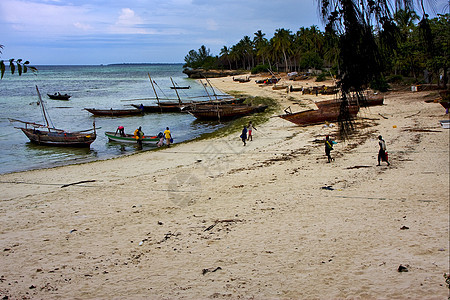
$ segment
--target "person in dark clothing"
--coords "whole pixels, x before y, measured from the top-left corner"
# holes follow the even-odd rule
[[[333,149],[332,141],[330,139],[328,135],[326,136],[325,145],[325,153],[328,159],[328,163],[329,163],[334,160],[331,156],[331,152]]]
[[[242,131],[241,136],[240,136],[244,144],[244,146],[246,146],[247,134],[247,128],[245,125]]]
[[[388,160],[388,156],[386,150],[386,144],[381,135],[379,136],[378,137],[379,141],[378,142],[380,149],[379,148],[378,159],[378,165],[376,166],[380,166],[381,165],[380,162],[383,161],[387,162],[388,167],[390,164]]]

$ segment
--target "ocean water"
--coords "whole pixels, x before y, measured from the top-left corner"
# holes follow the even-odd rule
[[[187,113],[157,114],[146,114],[137,116],[111,117],[95,117],[83,108],[131,108],[130,104],[147,104],[156,103],[154,92],[148,77],[148,72],[156,84],[156,92],[160,98],[178,99],[175,91],[171,89],[171,78],[180,86],[192,86],[187,90],[178,90],[181,100],[189,100],[194,98],[208,100],[207,93],[202,85],[182,74],[182,64],[119,64],[117,65],[85,66],[37,66],[38,72],[19,75],[7,73],[0,82],[0,173],[6,173],[104,159],[132,153],[138,151],[150,151],[154,148],[147,146],[140,150],[134,144],[126,146],[108,141],[104,134],[105,131],[115,131],[119,125],[125,126],[125,133],[133,133],[140,125],[145,135],[156,135],[169,126],[176,143],[192,139],[204,133],[213,131],[221,127],[223,123],[211,122],[200,122]],[[41,146],[30,143],[26,136],[13,126],[22,127],[21,123],[10,123],[9,118],[44,124],[40,107],[37,105],[38,97],[36,86],[38,87],[54,127],[70,131],[77,131],[91,128],[94,120],[98,128],[96,140],[89,149]],[[69,101],[53,100],[48,98],[47,93],[52,94],[58,92],[72,96]]]

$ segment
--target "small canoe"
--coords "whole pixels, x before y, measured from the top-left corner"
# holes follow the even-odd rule
[[[66,94],[62,95],[60,93],[57,93],[53,94],[47,94],[50,99],[57,100],[70,100],[68,99],[72,96]]]
[[[125,134],[125,136],[121,136],[119,133],[111,132],[105,132],[105,134],[108,138],[111,141],[130,144],[132,143],[137,144],[137,141],[133,134]],[[156,147],[156,143],[161,139],[156,136],[144,136],[141,143],[146,144],[154,144]]]
[[[96,116],[120,116],[135,115],[142,114],[142,110],[136,109],[112,109],[114,108],[108,109],[101,109],[87,108],[83,108],[86,110]]]

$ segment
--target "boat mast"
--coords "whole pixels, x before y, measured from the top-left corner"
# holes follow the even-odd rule
[[[201,79],[200,82],[204,88],[206,93],[207,93],[208,96],[211,102],[213,102],[211,97],[209,93],[206,88],[205,83],[204,85]]]
[[[217,95],[214,88],[211,84],[207,77],[203,75],[207,82],[211,88],[213,92],[214,97],[215,95],[216,100],[218,100]]]
[[[155,88],[152,80],[149,73],[148,72],[148,76],[150,81],[156,97],[158,104],[159,107],[160,105],[160,104],[158,96],[156,92],[156,89]]]
[[[44,104],[41,97],[39,90],[37,85],[36,84],[36,88],[39,99],[39,102],[41,106],[42,111],[44,118],[45,121],[48,129],[50,132],[50,127],[49,123],[45,109]]]
[[[176,87],[172,78],[171,76],[170,78],[172,83],[174,87],[174,89],[176,93],[179,103],[180,107],[182,104],[182,102],[180,98]]]

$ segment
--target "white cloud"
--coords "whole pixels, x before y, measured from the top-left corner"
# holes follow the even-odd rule
[[[73,25],[77,28],[82,29],[80,30],[88,31],[92,29],[92,26],[88,24],[77,22],[76,21]]]
[[[206,19],[206,25],[207,25],[206,27],[208,30],[215,31],[218,29],[218,25],[217,22],[212,19],[208,19],[207,21]]]
[[[150,31],[144,28],[143,29],[144,22],[141,17],[137,16],[133,10],[129,8],[123,8],[115,24],[111,28],[111,33],[122,34],[148,34],[155,33],[154,31]]]

